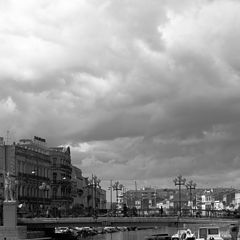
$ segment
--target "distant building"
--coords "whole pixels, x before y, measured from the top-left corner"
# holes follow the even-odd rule
[[[218,200],[215,200],[214,203],[214,210],[219,211],[223,210],[224,208],[223,202]]]
[[[238,209],[240,206],[240,192],[238,191],[236,192],[235,193],[235,198],[234,205],[235,209]]]
[[[99,203],[99,209],[106,209],[107,207],[106,192],[107,191],[101,188],[98,189]]]
[[[212,210],[214,210],[214,205],[215,197],[214,199],[213,189],[209,189],[211,190],[205,190],[201,196],[201,206],[202,216],[210,216],[212,214]]]
[[[156,190],[152,188],[141,188],[143,189],[135,190],[128,190],[124,195],[126,205],[130,208],[136,207],[138,209],[149,209],[156,208]]]
[[[225,206],[226,209],[238,209],[240,206],[240,192],[233,189],[231,191],[227,191],[223,196],[223,202]]]
[[[92,212],[93,210],[100,209],[106,209],[106,190],[102,189],[100,185],[101,184],[97,184],[91,180],[94,178],[90,179],[87,178],[87,183],[86,181],[87,186],[84,194],[87,196],[87,204],[89,212]]]

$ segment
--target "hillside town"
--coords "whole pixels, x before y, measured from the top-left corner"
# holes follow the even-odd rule
[[[180,176],[172,182],[173,188],[149,187],[137,188],[137,183],[134,189],[127,189],[118,181],[115,182],[111,181],[107,190],[102,188],[100,178],[94,175],[88,177],[84,176],[82,170],[76,166],[72,165],[70,147],[48,147],[45,139],[36,136],[32,139],[21,139],[18,143],[6,144],[3,138],[0,139],[0,166],[1,172],[0,187],[1,206],[4,199],[4,179],[7,171],[10,176],[14,191],[14,198],[18,200],[18,214],[25,217],[52,216],[98,216],[102,215],[121,216],[153,216],[176,215],[178,214],[188,216],[227,216],[233,215],[237,217],[239,213],[240,199],[240,191],[232,188],[216,188],[208,189],[198,188],[196,183],[184,181],[181,187],[176,181],[182,180],[182,176]],[[109,191],[110,197],[107,202],[107,191]]]

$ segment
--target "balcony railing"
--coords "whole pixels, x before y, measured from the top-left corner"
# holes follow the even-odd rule
[[[71,181],[65,180],[54,180],[53,179],[52,184],[57,185],[71,185]]]
[[[18,179],[22,179],[28,181],[29,181],[29,179],[42,181],[47,182],[49,181],[49,178],[47,177],[45,177],[33,174],[18,172]]]
[[[53,169],[63,169],[63,170],[71,172],[72,170],[71,166],[63,164],[55,164],[51,166]]]
[[[58,200],[63,201],[72,201],[73,200],[72,197],[66,196],[54,196],[54,198],[53,196],[51,200],[54,201],[60,201]]]
[[[50,203],[51,199],[48,197],[49,198],[36,197],[22,196],[18,196],[18,200],[21,201],[23,201],[35,203],[44,203],[42,202],[46,203]]]

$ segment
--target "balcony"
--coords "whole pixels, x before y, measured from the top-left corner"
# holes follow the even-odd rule
[[[53,180],[52,183],[52,185],[67,185],[71,186],[71,181],[65,180]]]
[[[52,196],[52,201],[72,201],[73,200],[72,197],[68,196],[54,196],[53,198]]]
[[[19,196],[18,199],[20,201],[22,201],[34,203],[39,203],[37,204],[42,203],[46,203],[46,204],[51,202],[51,199],[49,198],[35,197],[23,196]]]
[[[18,177],[19,181],[21,179],[27,181],[31,180],[35,180],[39,181],[48,182],[49,180],[49,178],[47,177],[40,176],[33,174],[18,172]]]
[[[81,196],[82,196],[84,192],[83,189],[78,189],[77,192],[78,195]]]
[[[66,173],[66,171],[71,172],[72,170],[71,166],[63,164],[54,164],[53,166],[52,164],[52,169],[60,169],[65,171]]]

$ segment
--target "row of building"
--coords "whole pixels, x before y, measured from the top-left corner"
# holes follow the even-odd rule
[[[147,214],[156,212],[156,209],[162,209],[165,214],[176,214],[180,210],[186,214],[200,213],[203,216],[231,213],[240,214],[240,193],[238,190],[231,188],[224,188],[202,189],[196,189],[192,192],[186,189],[182,189],[180,193],[178,189],[159,189],[150,187],[141,189],[129,190],[120,194],[119,195],[119,203],[124,204],[129,208],[135,208],[143,213]]]
[[[47,213],[58,214],[65,214],[69,213],[75,208],[92,211],[94,209],[106,209],[106,191],[102,189],[99,183],[95,177],[90,178],[83,177],[81,169],[72,165],[70,147],[48,147],[45,139],[35,136],[34,139],[22,139],[17,143],[10,144],[5,144],[3,138],[0,138],[0,200],[4,201],[4,178],[7,172],[9,172],[12,180],[14,198],[18,200],[20,209],[21,207],[26,212],[33,212],[37,214]]]
[[[22,139],[17,143],[9,144],[5,144],[3,138],[0,138],[0,203],[4,202],[4,178],[7,172],[9,172],[12,180],[14,198],[18,200],[19,206],[19,210],[26,213],[44,214],[49,213],[55,215],[59,213],[68,215],[72,212],[83,214],[92,214],[94,210],[107,209],[106,190],[101,188],[99,179],[95,176],[89,178],[83,176],[81,169],[72,165],[70,147],[48,147],[45,139],[36,136],[32,139]],[[213,189],[209,190],[201,189],[195,189],[192,193],[187,190],[182,189],[181,196],[179,200],[179,189],[171,189],[145,188],[126,191],[126,190],[118,186],[112,186],[112,190],[121,189],[117,192],[116,202],[110,204],[109,208],[122,210],[124,205],[131,209],[138,209],[143,211],[147,211],[157,209],[163,209],[165,213],[170,214],[178,211],[180,203],[182,209],[193,209],[201,212],[206,215],[211,211],[229,210],[234,211],[240,208],[240,193],[234,189]]]

